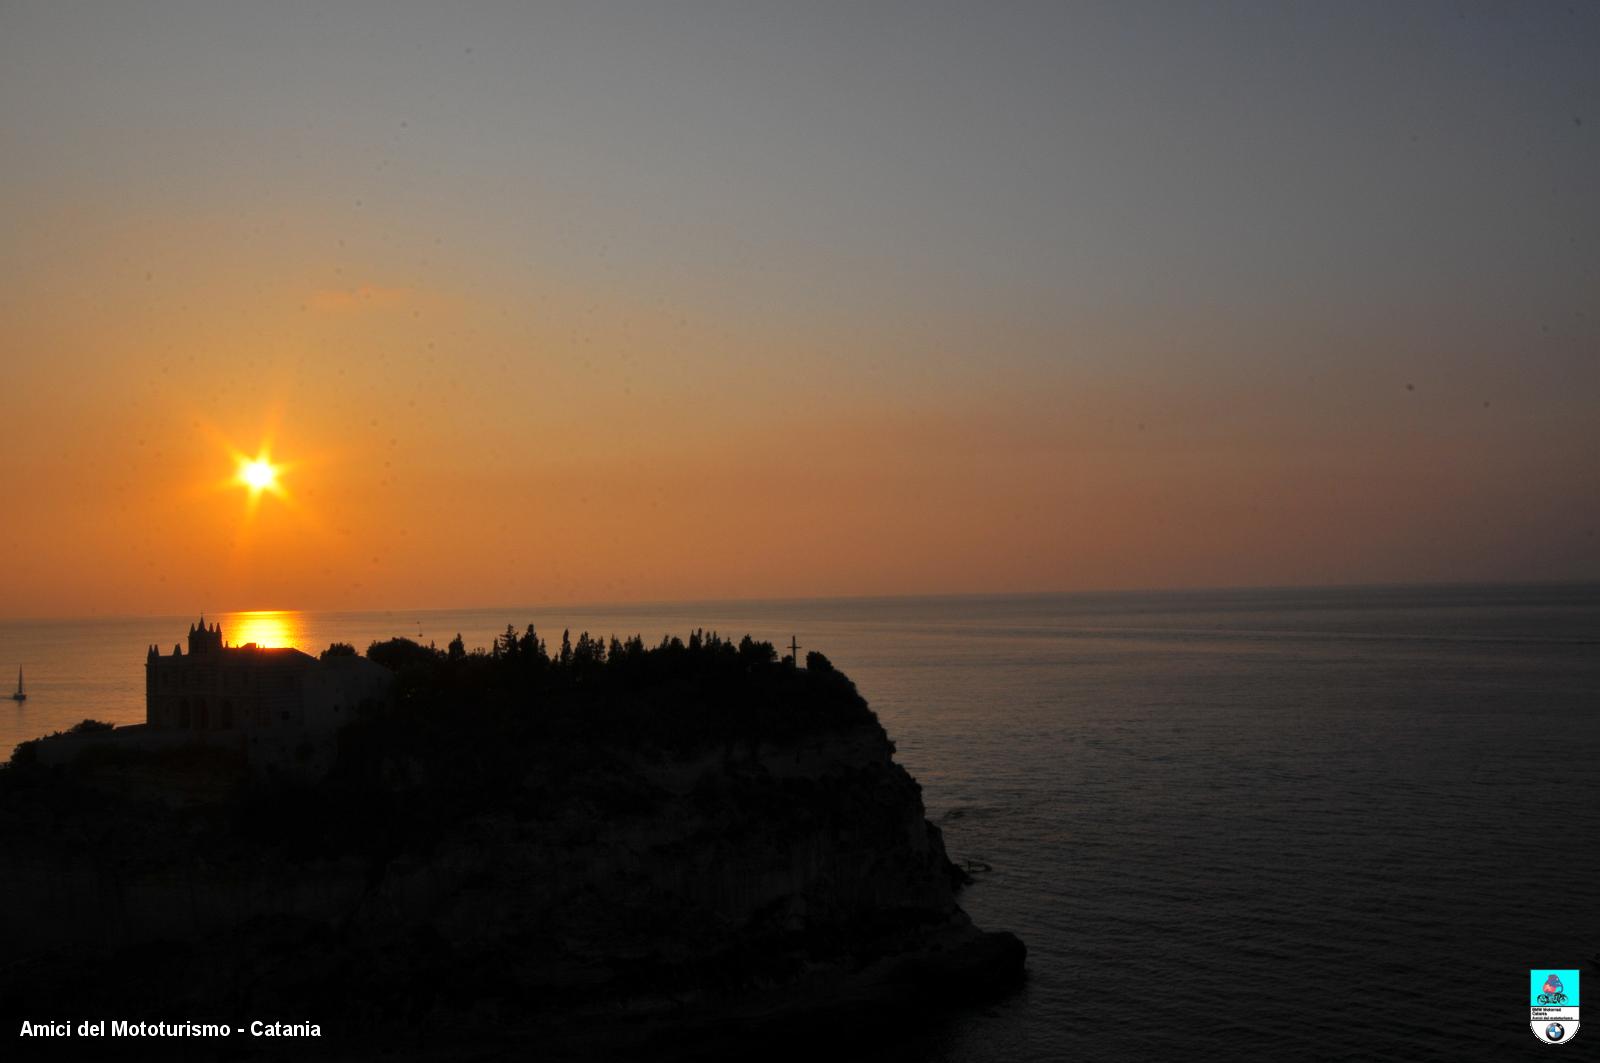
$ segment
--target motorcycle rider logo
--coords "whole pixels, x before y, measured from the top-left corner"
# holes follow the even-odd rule
[[[1530,1025],[1536,1037],[1545,1044],[1564,1044],[1574,1039],[1579,1029],[1579,971],[1575,969],[1536,968],[1530,971]]]

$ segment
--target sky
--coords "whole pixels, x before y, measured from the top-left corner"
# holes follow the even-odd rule
[[[0,616],[42,616],[1225,586],[1600,579],[1600,4],[1576,3],[77,3],[0,1],[0,491]],[[238,457],[268,448],[278,487],[255,498],[235,478]]]

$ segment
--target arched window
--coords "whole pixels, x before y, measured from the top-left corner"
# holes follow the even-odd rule
[[[197,712],[196,729],[201,730],[205,730],[209,729],[210,723],[208,707],[204,699],[200,699],[197,703]]]
[[[187,698],[182,698],[180,702],[177,722],[179,727],[187,728],[191,726],[191,710],[189,702]]]
[[[233,706],[231,700],[224,700],[221,706],[219,727],[225,730],[231,730],[234,725],[234,715]]]

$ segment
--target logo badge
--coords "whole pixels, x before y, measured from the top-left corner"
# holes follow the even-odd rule
[[[1579,1027],[1579,971],[1574,969],[1537,968],[1530,971],[1530,1025],[1536,1037],[1548,1044],[1563,1044],[1575,1038]]]

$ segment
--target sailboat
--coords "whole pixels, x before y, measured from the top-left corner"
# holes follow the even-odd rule
[[[24,689],[22,668],[19,666],[17,691],[10,697],[17,702],[21,702],[26,700],[27,696]]]

